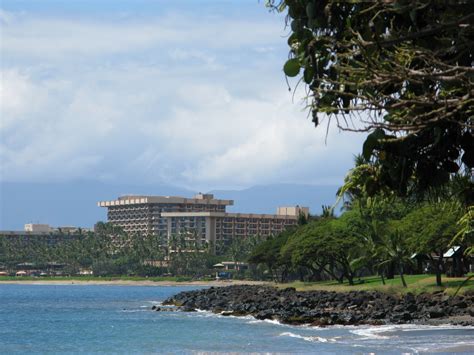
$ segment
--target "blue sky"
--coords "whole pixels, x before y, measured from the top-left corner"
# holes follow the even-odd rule
[[[288,54],[283,15],[268,12],[262,1],[147,1],[143,0],[75,1],[3,1],[0,6],[1,42],[0,180],[5,181],[51,182],[90,179],[105,182],[135,184],[171,184],[198,190],[237,188],[274,183],[339,184],[360,148],[364,136],[340,132],[331,125],[326,142],[326,126],[314,129],[301,101],[304,92],[289,93],[281,68]]]

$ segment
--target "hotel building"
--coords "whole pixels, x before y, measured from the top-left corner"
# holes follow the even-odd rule
[[[214,244],[218,242],[228,243],[234,238],[246,238],[250,236],[257,235],[266,237],[278,234],[288,227],[296,224],[300,213],[307,215],[309,211],[307,207],[279,207],[276,214],[253,214],[231,213],[226,212],[226,207],[234,204],[232,200],[225,200],[215,199],[212,194],[198,194],[191,198],[164,196],[123,196],[113,201],[104,201],[98,202],[98,206],[107,208],[108,222],[121,227],[129,234],[139,233],[151,235],[160,235],[169,243],[172,236],[183,235],[190,239]]]

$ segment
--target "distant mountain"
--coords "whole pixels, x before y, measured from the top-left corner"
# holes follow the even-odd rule
[[[294,184],[275,184],[273,185],[255,186],[247,189],[239,190],[216,190],[212,191],[216,197],[226,199],[234,199],[234,205],[227,210],[234,212],[259,213],[276,213],[277,206],[293,206],[297,205],[301,206],[310,207],[310,214],[320,214],[322,211],[322,205],[333,205],[336,201],[336,193],[339,186],[306,185]]]
[[[103,200],[112,200],[121,195],[130,194],[165,195],[174,195],[193,196],[193,192],[182,188],[165,185],[119,185],[107,184],[95,181],[74,181],[59,183],[24,183],[0,182],[0,230],[22,230],[25,223],[45,223],[54,226],[63,226],[68,225],[86,227],[91,227],[99,220],[106,221],[106,209],[97,206],[97,202]]]
[[[119,195],[132,194],[157,195],[169,195],[191,197],[196,193],[183,188],[166,185],[115,185],[92,181],[73,181],[61,183],[22,183],[4,182],[0,183],[0,230],[22,230],[25,223],[45,223],[54,226],[63,226],[68,225],[86,227],[91,227],[99,220],[106,221],[106,209],[97,207],[97,201],[116,199]],[[234,205],[228,209],[233,212],[275,213],[277,207],[297,205],[310,207],[311,214],[321,214],[321,205],[332,205],[335,201],[336,186],[323,186],[288,184],[279,184],[275,185],[257,186],[241,190],[216,190],[211,192],[217,198],[234,200]]]

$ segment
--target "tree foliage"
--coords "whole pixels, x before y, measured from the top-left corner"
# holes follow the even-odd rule
[[[456,246],[456,243],[461,243],[467,245],[466,252],[465,250],[466,255],[474,254],[474,204],[473,206],[469,206],[465,214],[461,218],[458,222],[460,228],[454,239],[452,240],[451,244]]]
[[[255,264],[263,264],[267,266],[274,280],[279,281],[285,281],[292,264],[290,259],[281,254],[281,251],[288,241],[288,238],[294,233],[294,229],[289,229],[276,236],[271,237],[254,247],[248,259],[249,262]]]
[[[428,256],[431,261],[433,269],[437,277],[437,284],[441,287],[441,276],[443,268],[443,255],[447,250],[451,242],[459,230],[457,223],[462,215],[462,208],[458,201],[443,201],[434,203],[424,203],[414,210],[400,221],[399,229],[407,238],[411,244],[411,250],[417,253],[421,253]]]
[[[345,277],[351,285],[355,276],[355,271],[362,266],[358,263],[363,240],[357,234],[357,226],[352,222],[352,213],[346,213],[340,218],[323,218],[312,222],[300,228],[293,234],[290,237],[287,244],[282,248],[281,253],[283,255],[291,256],[291,260],[294,265],[303,265],[310,269],[318,269],[323,270],[335,278],[340,280]]]
[[[308,105],[313,115],[313,121],[317,126],[327,114],[341,129],[370,132],[363,148],[365,159],[373,158],[379,162],[374,171],[368,171],[381,186],[387,186],[403,195],[411,185],[421,190],[445,183],[451,174],[460,170],[462,164],[469,169],[474,167],[474,67],[474,1],[395,0],[374,2],[319,0],[267,0],[267,6],[287,14],[287,23],[292,31],[287,41],[290,48],[289,59],[282,68],[288,77],[298,77],[306,84],[309,96]]]
[[[406,288],[405,274],[422,271],[431,263],[430,272],[436,274],[437,285],[441,286],[441,274],[445,272],[456,272],[459,276],[468,271],[466,262],[470,255],[458,256],[447,266],[442,256],[454,245],[464,250],[472,248],[472,216],[463,215],[463,204],[453,185],[452,192],[435,190],[433,194],[420,201],[409,198],[401,198],[395,195],[383,195],[369,196],[364,189],[357,189],[342,216],[318,216],[308,222],[262,243],[253,252],[249,262],[266,265],[273,275],[279,275],[274,278],[282,281],[286,279],[315,280],[333,279],[342,282],[345,278],[352,285],[358,276],[379,274],[384,284],[386,278],[392,278],[396,274],[400,275],[402,283]]]

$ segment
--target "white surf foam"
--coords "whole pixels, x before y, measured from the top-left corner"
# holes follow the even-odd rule
[[[199,313],[212,313],[206,310],[200,309],[196,309],[196,312]]]
[[[259,320],[254,318],[253,316],[249,316],[248,320],[249,318],[250,320],[246,323],[249,324],[266,324],[277,325],[281,327],[294,328],[307,328],[307,326],[298,326],[281,323],[280,321],[272,319]]]
[[[316,336],[305,336],[297,334],[290,332],[284,332],[278,335],[281,336],[287,336],[300,339],[311,342],[318,342],[325,343],[332,342],[336,342],[336,339],[334,338],[327,338]]]
[[[267,323],[275,325],[285,326],[286,325],[277,320],[273,319],[264,319],[266,320],[261,320],[261,322]],[[259,321],[258,319],[257,321]]]
[[[216,318],[231,318],[247,320],[252,320],[254,319],[251,315],[245,316],[241,316],[223,315],[223,312],[219,313],[214,313],[210,311],[201,309],[195,309],[196,312],[185,312],[187,316],[192,317],[202,317],[207,318],[211,317]]]
[[[365,328],[351,329],[350,331],[351,333],[362,337],[362,339],[389,339],[390,337],[391,336],[383,335],[379,334],[382,333],[386,333],[391,331],[395,329],[391,326],[380,326],[378,327]]]
[[[473,353],[474,345],[474,341],[458,341],[455,343],[436,343],[429,345],[419,346],[414,348],[415,352],[428,353],[438,352],[445,353],[443,352],[456,353],[469,353],[469,354]]]
[[[460,326],[445,324],[447,325],[431,325],[409,324],[403,324],[401,325],[387,325],[366,327],[362,326],[350,330],[351,333],[358,335],[366,339],[388,339],[392,337],[396,337],[397,335],[392,333],[399,332],[405,332],[430,331],[438,331],[447,330],[454,329],[452,330],[461,329],[474,329],[474,327],[470,326]]]

